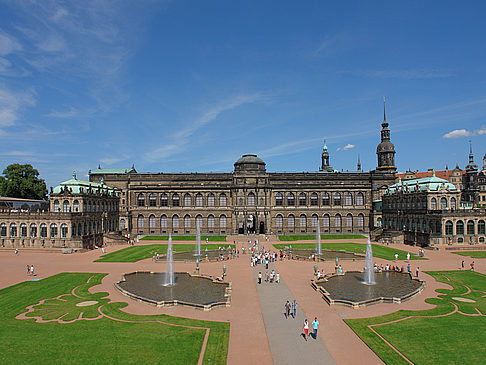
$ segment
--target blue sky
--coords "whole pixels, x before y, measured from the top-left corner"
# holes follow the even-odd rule
[[[374,169],[383,113],[382,97],[387,97],[387,118],[397,152],[396,161],[399,170],[465,166],[471,139],[477,165],[482,166],[486,135],[486,2],[302,1],[48,1],[0,1],[0,145],[1,169],[11,163],[32,163],[51,186],[68,179],[74,169],[80,177],[96,167],[134,167],[143,172],[231,171],[237,158],[246,153],[256,153],[266,162],[268,171],[316,171],[319,166],[323,140],[326,136],[332,164],[336,169],[355,170],[358,153],[364,170]]]

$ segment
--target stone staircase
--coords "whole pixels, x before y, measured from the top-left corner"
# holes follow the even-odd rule
[[[118,245],[124,245],[128,243],[129,239],[120,233],[104,233],[103,237],[103,241],[105,244]]]

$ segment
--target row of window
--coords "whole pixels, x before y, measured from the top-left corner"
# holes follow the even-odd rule
[[[193,223],[192,220],[194,219],[189,215],[184,215],[183,220],[184,228],[191,228]],[[137,228],[144,228],[146,225],[146,218],[142,215],[137,216]],[[208,229],[209,228],[215,228],[215,219],[214,215],[209,215],[206,219]],[[178,215],[174,215],[171,217],[172,227],[175,228],[179,228],[180,224],[180,219]],[[165,214],[160,217],[160,228],[167,228],[169,219]],[[148,228],[155,228],[157,218],[153,215],[148,216]],[[225,215],[219,215],[219,228],[225,228],[227,223],[227,219]],[[197,215],[195,219],[196,225],[202,227],[203,225],[203,219],[202,215]],[[123,219],[121,222],[122,230],[125,223]]]
[[[334,222],[334,227],[342,228],[342,222],[343,218],[340,214],[336,214],[333,218]],[[326,228],[330,227],[331,217],[329,214],[324,214],[322,221],[322,226]],[[299,216],[299,227],[307,227],[307,217],[304,213]],[[287,218],[287,227],[294,227],[296,218],[293,214],[289,214]],[[352,214],[346,214],[345,219],[346,227],[353,227],[353,218],[354,218]],[[311,216],[311,227],[317,227],[319,223],[319,218],[316,213]],[[364,215],[360,213],[357,217],[357,225],[360,229],[364,227]],[[279,213],[276,217],[276,227],[283,227],[284,217]]]
[[[44,238],[48,238],[48,232],[50,238],[68,238],[68,225],[64,223],[60,225],[60,231],[58,231],[58,226],[55,222],[49,225],[49,233],[48,230],[48,226],[45,222],[39,225],[39,237]],[[85,235],[93,233],[100,233],[103,229],[102,224],[98,221],[96,222],[86,222],[77,224],[73,223],[71,229],[71,235],[72,237]],[[18,227],[16,223],[11,223],[8,230],[9,237],[25,237],[36,238],[38,234],[37,224],[33,223],[30,226],[29,232],[27,224],[23,223]],[[114,220],[108,219],[104,228],[105,231],[112,231],[116,230],[117,226],[116,222]],[[0,226],[0,237],[7,237],[7,224],[3,222]]]
[[[172,194],[170,200],[168,195],[164,193],[158,197],[156,193],[152,193],[148,195],[148,206],[152,207],[161,206],[169,206],[169,199],[172,206],[181,206],[181,200],[180,196],[176,193]],[[191,195],[186,193],[183,197],[183,205],[187,207],[194,206],[201,207],[205,206],[214,207],[215,205],[215,194],[209,193],[205,200],[201,193],[196,194],[195,199],[193,205],[193,199]],[[137,197],[137,206],[146,206],[146,194],[140,193]],[[219,206],[227,206],[227,197],[224,193],[219,195]]]
[[[476,226],[474,220],[468,220],[466,224],[466,235],[476,235]],[[462,220],[458,220],[455,225],[456,231],[455,235],[463,235],[464,233],[465,224]],[[445,226],[445,234],[449,236],[454,235],[454,225],[452,221],[446,221]],[[477,226],[477,234],[486,234],[486,226],[484,220],[479,220]]]
[[[83,212],[101,212],[114,211],[118,210],[118,206],[117,202],[111,201],[106,202],[104,201],[93,202],[89,200],[87,201],[83,201]],[[62,204],[62,212],[80,212],[80,204],[78,200],[73,200],[72,209],[68,200],[64,200]],[[54,200],[53,207],[55,212],[60,212],[60,204],[59,200]]]
[[[322,194],[321,198],[322,206],[331,206],[331,204],[335,206],[342,206],[343,204],[346,206],[350,206],[354,205],[359,206],[364,206],[364,194],[360,192],[354,195],[350,192],[346,192],[342,195],[338,192],[333,193],[332,195],[326,192]],[[296,206],[296,201],[294,193],[288,193],[285,198],[286,204],[288,206]],[[307,206],[308,202],[307,193],[299,193],[298,198],[299,206]],[[319,206],[319,198],[317,193],[310,193],[310,206]],[[284,206],[284,197],[282,193],[276,193],[275,197],[275,201],[277,206]]]
[[[385,200],[385,207],[391,209],[416,209],[427,208],[427,201],[424,199],[421,200],[417,198],[404,200],[396,201]],[[455,197],[451,197],[449,201],[446,197],[441,197],[439,203],[440,201],[440,209],[445,210],[449,209],[455,210],[457,207],[457,202]],[[438,201],[434,196],[430,201],[430,210],[438,210]]]

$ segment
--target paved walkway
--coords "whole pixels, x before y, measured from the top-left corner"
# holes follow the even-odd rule
[[[313,363],[326,364],[336,364],[319,337],[316,340],[309,336],[307,343],[302,335],[305,316],[299,306],[297,308],[296,318],[286,318],[284,306],[287,300],[293,303],[294,297],[280,276],[280,283],[269,283],[265,282],[265,265],[259,265],[254,268],[255,283],[260,270],[263,275],[262,284],[256,284],[262,314],[272,357],[275,365],[296,364],[309,364]],[[308,318],[310,329],[311,330],[313,318]],[[275,268],[273,264],[269,264],[269,272]],[[324,321],[321,317],[320,322]]]

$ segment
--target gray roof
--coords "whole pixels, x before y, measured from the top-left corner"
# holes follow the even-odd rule
[[[258,164],[265,165],[265,162],[258,157],[254,154],[245,154],[235,162],[235,165],[240,164],[247,164],[245,163],[252,164]]]

